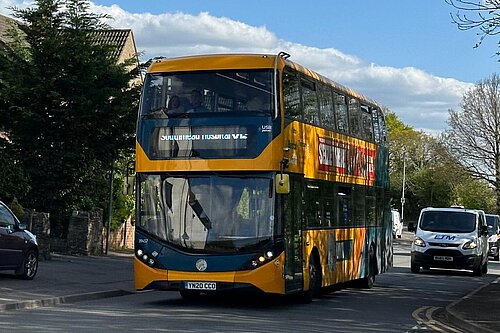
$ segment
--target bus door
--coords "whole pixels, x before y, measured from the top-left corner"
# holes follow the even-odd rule
[[[303,287],[302,254],[301,240],[302,218],[302,205],[301,182],[297,178],[290,176],[290,193],[284,196],[284,215],[285,253],[285,292],[288,293],[296,291],[301,291]]]

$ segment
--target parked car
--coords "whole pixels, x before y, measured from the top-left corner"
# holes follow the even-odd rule
[[[0,270],[13,270],[16,275],[23,279],[32,280],[36,275],[38,268],[38,257],[39,251],[36,236],[26,229],[26,225],[21,223],[14,214],[4,203],[0,201]]]
[[[486,220],[488,227],[488,240],[489,248],[488,255],[494,258],[493,260],[499,261],[500,253],[500,216],[492,214],[486,214]]]
[[[400,238],[402,237],[403,225],[402,221],[401,221],[399,212],[397,210],[393,209],[392,210],[392,220],[393,234],[393,238]]]
[[[472,270],[474,275],[480,276],[487,273],[488,258],[487,227],[484,211],[459,208],[423,208],[416,226],[409,226],[409,231],[415,231],[414,240],[411,247],[411,269],[412,273],[418,273],[421,268],[427,269],[432,268],[446,268]]]

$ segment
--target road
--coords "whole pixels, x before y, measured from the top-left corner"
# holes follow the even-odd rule
[[[489,274],[484,277],[473,277],[470,272],[435,270],[421,274],[412,274],[409,269],[409,242],[404,239],[394,241],[394,266],[389,273],[378,276],[374,288],[370,290],[348,288],[325,295],[309,304],[302,304],[288,299],[250,296],[234,298],[208,298],[195,302],[186,302],[175,292],[148,291],[131,295],[28,310],[11,311],[0,313],[0,331],[19,332],[139,332],[145,331],[194,333],[201,332],[341,332],[349,333],[370,332],[463,332],[444,324],[438,323],[433,319],[442,317],[442,308],[482,285],[486,280],[491,281],[500,276],[500,263],[490,261]]]

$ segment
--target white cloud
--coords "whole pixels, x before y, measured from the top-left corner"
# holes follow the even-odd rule
[[[16,8],[23,9],[29,7],[33,5],[33,1],[29,0],[19,1],[21,0],[0,0],[0,14],[3,15],[7,16],[12,17],[12,11],[10,8],[14,7]]]
[[[245,52],[268,53],[275,54],[282,50],[292,55],[291,59],[343,85],[351,88],[381,103],[397,114],[402,121],[418,130],[422,130],[429,133],[436,133],[445,128],[449,109],[458,107],[464,92],[472,85],[454,79],[437,77],[416,68],[396,68],[369,63],[358,57],[346,54],[334,48],[322,49],[281,40],[264,27],[255,27],[223,17],[214,17],[207,13],[192,15],[181,13],[165,13],[160,15],[129,13],[116,6],[110,7],[95,7],[95,10],[110,14],[115,19],[109,24],[118,28],[133,28],[138,49],[144,51],[144,60],[160,55],[168,57],[204,53]]]
[[[143,61],[159,55],[168,57],[206,53],[237,53],[250,52],[275,54],[282,50],[292,55],[290,59],[385,105],[405,123],[417,129],[435,134],[445,128],[449,108],[457,109],[463,94],[472,84],[449,78],[444,78],[435,76],[413,67],[399,68],[377,65],[355,56],[345,54],[334,48],[322,49],[281,40],[265,27],[256,27],[224,17],[215,17],[205,12],[193,15],[178,12],[155,15],[148,13],[129,13],[114,5],[109,7],[92,6],[91,11],[108,14],[114,19],[108,23],[115,28],[129,28],[133,30],[138,50],[143,52]],[[21,7],[22,2],[14,0],[0,0],[0,7],[15,5]]]

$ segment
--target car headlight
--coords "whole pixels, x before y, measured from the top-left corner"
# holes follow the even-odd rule
[[[498,236],[496,235],[492,235],[488,238],[488,242],[492,243],[497,242],[498,238]]]
[[[414,241],[413,240],[414,245],[421,247],[425,247],[426,245],[425,241],[419,237],[417,236],[415,236]]]
[[[473,249],[477,247],[477,243],[476,240],[472,240],[467,242],[461,247],[464,249]]]

